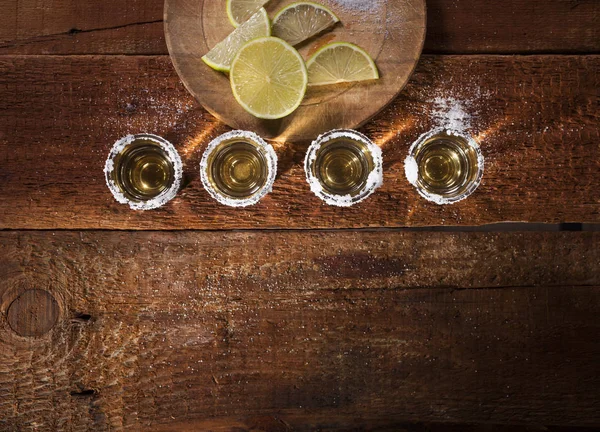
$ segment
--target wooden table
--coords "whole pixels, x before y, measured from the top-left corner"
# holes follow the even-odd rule
[[[274,192],[255,208],[236,210],[218,206],[201,187],[197,167],[204,146],[227,128],[209,115],[187,94],[170,64],[163,36],[162,0],[53,0],[0,0],[0,286],[0,431],[95,430],[197,431],[380,430],[463,431],[513,430],[584,430],[600,426],[600,237],[595,224],[600,222],[600,2],[593,0],[429,0],[426,51],[409,85],[391,106],[362,129],[385,150],[385,186],[368,201],[351,210],[322,206],[305,185],[301,162],[308,143],[278,146],[281,168]],[[461,103],[488,160],[483,185],[471,198],[454,206],[440,207],[422,200],[403,177],[403,160],[412,141],[435,125],[440,99]],[[162,210],[136,214],[114,201],[104,183],[102,166],[111,146],[120,136],[149,131],[173,141],[185,163],[185,183],[179,196]],[[491,224],[510,221],[538,223],[514,229]],[[554,224],[573,222],[577,231],[559,231]]]

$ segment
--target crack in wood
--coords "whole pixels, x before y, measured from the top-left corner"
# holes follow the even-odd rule
[[[86,390],[77,391],[73,391],[69,394],[73,397],[92,397],[96,396],[97,392],[96,390],[90,389],[84,389]]]
[[[67,31],[29,38],[8,43],[0,44],[0,49],[12,48],[31,44],[45,42],[57,39],[64,36],[74,36],[74,35],[112,30],[116,30],[130,27],[154,24],[163,23],[162,19],[158,20],[131,23],[114,26],[89,29],[81,29],[74,27]]]
[[[71,319],[71,323],[84,324],[90,321],[92,317],[90,316],[92,315],[88,314],[81,313],[76,315]]]

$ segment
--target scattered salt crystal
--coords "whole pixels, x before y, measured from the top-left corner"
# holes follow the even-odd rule
[[[385,29],[385,22],[381,21],[385,19],[385,0],[331,0],[331,8],[334,13],[338,13],[346,16],[346,18],[349,22],[365,24],[372,24],[376,23],[379,24],[370,30],[377,32]]]
[[[463,132],[471,129],[471,122],[472,118],[471,114],[467,113],[464,103],[457,99],[452,97],[443,98],[438,96],[433,101],[434,106],[431,115],[432,119],[438,126],[447,128],[456,131],[461,131]]]
[[[144,133],[135,135],[128,135],[116,142],[113,147],[106,161],[104,170],[106,182],[108,187],[117,201],[122,204],[128,204],[132,210],[149,210],[161,207],[174,198],[179,190],[183,173],[183,165],[180,157],[173,145],[161,137],[153,134]],[[125,196],[120,188],[112,178],[112,174],[114,170],[114,160],[125,148],[137,140],[150,141],[160,146],[167,155],[174,168],[174,180],[170,188],[164,191],[156,197],[147,201],[135,201],[130,199]]]
[[[383,4],[383,0],[335,0],[332,2],[339,7],[343,9],[359,12],[377,12],[381,11]]]

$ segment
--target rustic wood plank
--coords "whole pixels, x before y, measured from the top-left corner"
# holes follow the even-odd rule
[[[464,424],[410,422],[401,422],[393,423],[389,421],[378,421],[374,419],[361,429],[355,424],[349,425],[350,430],[364,430],[380,432],[596,432],[598,428],[590,427],[532,425]],[[292,432],[292,427],[277,416],[254,416],[241,420],[233,418],[223,418],[204,421],[190,421],[173,423],[149,428],[148,431],[173,432],[195,432],[199,431],[224,432],[260,431],[271,432]],[[318,431],[341,430],[338,428],[326,428]]]
[[[429,0],[428,5],[428,37],[424,50],[431,53],[600,53],[600,4],[594,0],[517,0],[510,3],[484,0]],[[0,54],[167,54],[163,30],[163,0],[132,0],[125,3],[118,0],[107,0],[100,3],[90,0],[57,0],[50,3],[31,0],[1,0],[3,13],[0,17]]]
[[[0,235],[0,428],[11,430],[168,430],[167,426],[195,422],[223,430],[256,430],[256,425],[267,425],[261,430],[303,430],[390,427],[406,421],[538,425],[591,426],[600,425],[597,362],[600,351],[598,313],[600,309],[600,236],[596,233],[516,233],[312,232],[245,232],[231,233],[5,232]],[[60,319],[52,331],[38,338],[21,338],[8,327],[4,317],[10,300],[31,288],[49,291],[60,306]]]
[[[309,143],[276,144],[281,164],[273,193],[253,208],[233,210],[216,204],[201,187],[198,165],[202,152],[210,140],[228,129],[199,107],[182,86],[166,57],[39,57],[4,57],[0,62],[0,153],[3,160],[1,173],[0,228],[25,229],[67,228],[72,229],[104,228],[121,229],[341,228],[440,225],[475,225],[507,221],[600,223],[600,176],[599,117],[600,57],[540,56],[516,57],[478,56],[435,56],[423,58],[412,80],[397,101],[362,129],[384,149],[385,184],[373,197],[353,209],[340,209],[323,205],[308,189],[301,163]],[[184,159],[186,181],[178,197],[161,210],[137,213],[115,202],[104,182],[103,165],[112,144],[127,133],[154,132],[172,141]],[[441,207],[424,201],[405,179],[403,161],[412,142],[432,127],[456,123],[480,141],[487,162],[482,186],[471,198],[452,206]]]
[[[427,3],[428,9],[428,37],[425,47],[426,51],[432,53],[559,53],[600,53],[600,3],[593,0],[549,0],[514,0],[508,3],[480,0],[448,0],[429,1]]]
[[[92,0],[60,0],[49,2],[42,2],[34,0],[0,0],[3,13],[0,17],[0,54],[167,54],[163,29],[163,0],[132,0],[125,2],[117,0],[111,0],[99,2]]]

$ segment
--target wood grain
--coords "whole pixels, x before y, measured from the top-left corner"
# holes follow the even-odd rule
[[[375,60],[380,76],[378,80],[337,86],[309,87],[301,104],[292,114],[277,120],[261,120],[248,113],[234,98],[228,76],[212,70],[200,59],[230,33],[232,27],[225,13],[225,0],[166,0],[165,5],[165,33],[173,65],[185,86],[208,111],[224,123],[235,129],[250,130],[267,139],[275,139],[293,142],[313,139],[319,135],[334,129],[347,129],[359,127],[378,113],[392,101],[406,85],[418,62],[424,44],[426,23],[426,8],[424,0],[385,0],[372,5],[368,13],[357,11],[355,7],[342,7],[334,0],[322,0],[323,4],[335,11],[341,23],[320,38],[296,47],[306,61],[321,47],[334,42],[351,42],[357,44]],[[280,0],[268,3],[268,9],[275,13],[282,8],[290,5],[295,0]]]
[[[255,207],[236,211],[216,204],[200,186],[198,163],[208,142],[227,129],[197,105],[179,81],[167,57],[40,57],[4,57],[0,62],[0,152],[2,159],[0,174],[0,228],[21,229],[69,228],[74,229],[138,229],[343,228],[439,225],[475,225],[507,221],[596,223],[600,221],[600,176],[599,117],[600,57],[542,56],[516,57],[490,56],[424,57],[408,87],[394,103],[362,130],[384,149],[384,186],[368,200],[354,208],[340,209],[326,206],[313,195],[306,184],[302,163],[308,143],[276,145],[280,163],[274,191]],[[453,122],[465,123],[467,131],[479,141],[487,161],[482,185],[474,195],[457,205],[442,207],[424,201],[405,179],[403,163],[411,143],[429,129]],[[185,185],[177,198],[162,209],[139,214],[115,202],[105,184],[102,169],[112,144],[124,135],[143,132],[157,133],[174,143],[185,163]]]
[[[167,54],[167,48],[164,40],[163,21],[163,0],[133,0],[125,2],[118,0],[111,0],[99,2],[94,0],[57,0],[50,2],[41,2],[34,0],[0,0],[0,5],[3,12],[0,16],[0,53],[7,54]]]
[[[411,421],[396,422],[377,419],[371,419],[367,425],[364,416],[361,416],[360,422],[353,424],[348,423],[349,430],[364,430],[380,432],[596,432],[598,428],[590,427],[539,425],[491,424],[463,424],[420,422]],[[199,431],[224,432],[243,432],[247,431],[276,432],[290,432],[294,430],[289,424],[277,416],[250,416],[243,420],[232,418],[221,418],[208,420],[176,422],[167,425],[163,424],[145,429],[152,432],[195,432]],[[340,429],[335,427],[328,427],[317,430],[322,431],[334,431]],[[333,424],[331,416],[328,423]],[[357,428],[356,424],[363,425]]]
[[[600,53],[600,3],[595,0],[515,0],[510,3],[484,0],[428,0],[428,36],[425,47],[427,53]],[[55,0],[51,3],[32,0],[0,0],[3,13],[0,17],[0,54],[167,54],[163,26],[163,0],[132,0],[125,3],[119,0],[106,0],[100,3],[92,0]]]
[[[58,304],[52,295],[47,291],[34,288],[23,292],[8,306],[7,313],[7,321],[12,330],[19,335],[26,337],[32,337],[41,336],[50,331],[57,321],[59,312]]]
[[[599,426],[597,361],[600,351],[598,314],[600,309],[600,237],[598,233],[519,233],[312,232],[210,233],[12,232],[0,233],[0,299],[0,428],[8,430],[198,430],[207,425],[216,430],[337,430],[346,428],[391,430],[407,421]],[[6,306],[22,289],[42,286],[57,299],[62,315],[54,329],[40,338],[24,338],[15,334],[5,322]]]

